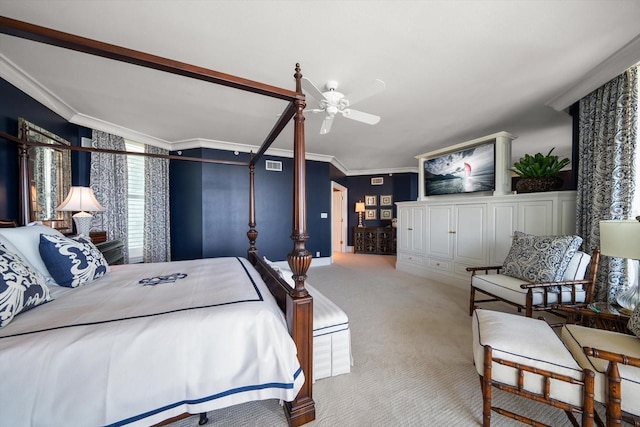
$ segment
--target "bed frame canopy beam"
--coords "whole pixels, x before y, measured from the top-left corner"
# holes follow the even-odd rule
[[[48,28],[2,16],[0,16],[0,33],[85,53],[123,62],[129,63],[174,74],[218,84],[225,86],[284,100],[296,99],[297,93],[289,90],[246,79],[236,76],[146,53]]]

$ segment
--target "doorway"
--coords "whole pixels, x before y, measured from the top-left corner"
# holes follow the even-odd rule
[[[347,242],[347,230],[348,226],[347,207],[347,188],[337,183],[332,181],[332,220],[331,224],[332,234],[332,252],[346,252]]]

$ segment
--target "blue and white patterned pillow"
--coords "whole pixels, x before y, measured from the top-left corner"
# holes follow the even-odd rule
[[[28,310],[51,300],[48,287],[46,286],[44,277],[24,262],[18,255],[7,250],[5,246],[0,243],[0,328],[9,324],[17,314]]]
[[[503,263],[503,274],[532,282],[543,283],[562,281],[565,272],[573,256],[582,243],[582,238],[578,236],[537,236],[515,231],[512,244],[508,254]]]
[[[41,234],[39,248],[40,254],[49,272],[58,285],[68,287],[75,287],[101,277],[109,272],[109,266],[101,252],[92,243],[81,236],[70,238],[62,236],[54,236]]]

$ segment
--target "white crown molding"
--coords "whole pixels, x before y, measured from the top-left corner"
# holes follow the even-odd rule
[[[68,120],[77,113],[76,111],[32,77],[10,60],[0,53],[0,76],[7,81],[57,114]]]
[[[74,124],[120,136],[128,140],[153,146],[168,150],[172,150],[172,146],[170,142],[121,126],[116,124],[78,113],[69,119],[70,122]]]
[[[375,175],[390,175],[394,173],[418,173],[419,170],[417,166],[415,167],[392,168],[390,169],[380,169],[360,170],[348,171],[347,176]]]
[[[177,141],[171,143],[171,150],[174,151],[198,148],[205,148],[222,150],[227,151],[236,151],[246,153],[255,153],[259,150],[258,146],[223,141],[198,138],[193,139]],[[269,148],[266,152],[267,155],[289,158],[293,158],[293,150],[274,148]],[[326,162],[332,162],[333,156],[312,153],[306,152],[306,159],[310,160]]]
[[[637,64],[640,59],[640,33],[625,45],[591,70],[587,72],[579,82],[566,90],[546,104],[558,111],[562,111],[574,103],[622,73],[633,65]]]

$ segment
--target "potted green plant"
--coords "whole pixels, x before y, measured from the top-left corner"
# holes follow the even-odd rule
[[[520,177],[516,184],[516,190],[520,193],[537,192],[559,190],[562,186],[563,182],[559,175],[561,170],[571,162],[568,158],[561,159],[556,155],[552,154],[554,147],[545,155],[537,152],[534,156],[527,154],[519,159],[510,170]]]

